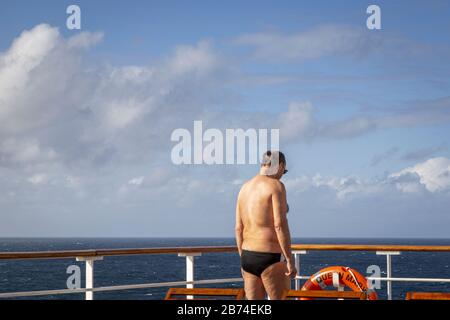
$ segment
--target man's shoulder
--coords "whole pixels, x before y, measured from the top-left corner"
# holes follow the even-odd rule
[[[263,186],[265,188],[269,188],[274,191],[280,191],[285,190],[285,186],[284,185],[280,180],[263,178],[260,176],[256,176],[251,179],[247,181],[245,181],[241,187],[241,191],[251,187],[259,186],[259,187]]]
[[[251,180],[244,181],[240,189],[239,194],[242,194],[244,191],[245,193],[245,191],[251,183],[253,179],[249,179]]]
[[[245,181],[242,183],[241,190],[246,188],[247,186],[248,188],[249,183],[250,185],[253,179],[251,179],[246,181]]]
[[[272,184],[275,191],[279,191],[281,192],[285,190],[285,186],[284,186],[283,182],[279,181],[281,180],[271,179],[273,180]]]
[[[279,180],[275,179],[264,179],[263,182],[272,192],[281,192],[286,189],[285,188],[284,184]]]

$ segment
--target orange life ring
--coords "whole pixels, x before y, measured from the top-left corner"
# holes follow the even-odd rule
[[[333,274],[338,274],[339,278],[339,284],[348,287],[354,291],[359,292],[367,292],[368,300],[376,300],[377,296],[376,292],[372,289],[368,289],[368,283],[367,279],[354,269],[348,267],[340,266],[332,266],[320,270],[309,278],[302,288],[302,290],[320,290],[324,289],[328,286],[333,285]],[[309,298],[301,298],[306,300]]]

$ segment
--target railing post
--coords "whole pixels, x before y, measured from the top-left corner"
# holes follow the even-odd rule
[[[377,251],[376,254],[379,255],[386,255],[387,269],[386,271],[388,280],[386,281],[387,283],[387,294],[388,300],[392,300],[392,282],[390,279],[392,276],[392,263],[391,256],[394,255],[399,255],[402,253],[398,251]]]
[[[181,257],[185,257],[186,259],[186,281],[189,282],[193,282],[194,280],[194,257],[199,256],[201,256],[201,253],[179,253],[178,256]],[[186,288],[194,288],[194,284],[193,283],[191,284],[186,284]],[[193,296],[187,296],[187,299],[193,299]]]
[[[88,289],[93,289],[94,287],[94,261],[99,260],[97,261],[103,260],[103,257],[95,256],[97,257],[76,257],[76,261],[84,261],[86,266],[86,271],[85,288]],[[85,300],[93,300],[93,291],[86,291],[85,296]]]
[[[292,252],[294,256],[295,264],[295,266],[297,270],[297,276],[295,279],[295,290],[300,290],[300,278],[296,278],[299,277],[301,275],[300,270],[300,255],[304,254],[304,255],[308,253],[306,250],[293,250]]]
[[[344,286],[341,285],[339,277],[339,274],[335,272],[332,273],[332,278],[333,286],[338,289],[336,290],[340,292],[344,291]],[[340,298],[337,300],[345,300],[341,298]]]

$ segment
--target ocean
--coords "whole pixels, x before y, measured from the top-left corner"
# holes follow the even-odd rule
[[[0,252],[72,250],[118,248],[132,248],[235,245],[234,239],[230,238],[0,238]],[[105,257],[103,261],[95,262],[95,286],[107,286],[185,280],[185,259],[174,254]],[[84,284],[84,264],[73,259],[53,259],[49,260],[0,260],[0,292],[66,289],[66,282],[69,275],[65,272],[70,265],[80,265],[82,273],[82,284]],[[392,272],[394,277],[450,278],[450,252],[404,252],[399,256],[392,256]],[[386,276],[386,256],[377,256],[374,252],[309,251],[307,255],[301,256],[301,275],[310,275],[327,266],[340,265],[352,267],[364,275],[368,266],[379,265],[382,271],[382,276]],[[240,277],[239,256],[235,253],[209,253],[195,259],[195,280],[206,279]],[[387,244],[410,245],[450,245],[450,239],[317,239],[294,238],[292,242],[296,244],[308,243],[323,244]],[[143,289],[95,293],[95,299],[132,299],[136,300],[163,299],[168,288]],[[404,299],[406,291],[431,291],[450,292],[450,283],[415,283],[393,282],[393,299]],[[24,299],[83,299],[85,294],[67,294],[55,296],[29,297]],[[386,299],[386,283],[382,281],[382,287],[377,292],[380,299]],[[242,287],[242,283],[220,284],[224,287]]]

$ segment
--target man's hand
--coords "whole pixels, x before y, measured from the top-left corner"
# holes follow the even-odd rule
[[[288,260],[287,262],[287,266],[288,272],[285,273],[285,275],[290,277],[291,278],[295,278],[296,274],[297,276],[297,272],[294,261],[293,263],[293,260]]]

